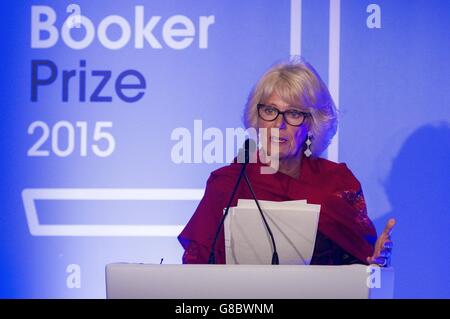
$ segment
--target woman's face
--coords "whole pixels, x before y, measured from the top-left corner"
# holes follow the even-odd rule
[[[258,116],[257,125],[258,129],[265,128],[267,129],[267,145],[262,144],[269,156],[273,156],[277,154],[272,154],[272,149],[277,150],[273,146],[278,143],[278,151],[280,160],[298,157],[302,150],[302,146],[307,136],[307,129],[305,124],[306,120],[299,126],[293,126],[285,122],[282,114],[279,114],[277,118],[273,121],[266,121]],[[279,96],[275,93],[272,93],[268,98],[261,101],[260,103],[266,105],[274,107],[282,112],[293,109],[300,111],[299,106],[291,105],[287,103]],[[273,135],[277,134],[271,128],[279,128],[279,138]]]

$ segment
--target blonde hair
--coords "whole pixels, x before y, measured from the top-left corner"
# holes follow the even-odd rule
[[[304,121],[308,131],[312,136],[311,152],[313,156],[318,156],[327,148],[336,132],[337,128],[337,110],[328,89],[314,68],[300,57],[295,57],[286,62],[279,63],[273,66],[264,74],[251,91],[246,104],[244,112],[244,125],[248,128],[252,127],[256,129],[258,117],[257,104],[268,98],[273,92],[286,102],[294,106],[299,106],[302,110],[312,115]]]

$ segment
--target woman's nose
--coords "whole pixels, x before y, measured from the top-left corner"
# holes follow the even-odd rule
[[[280,113],[275,121],[275,127],[281,129],[286,129],[286,123],[284,119],[284,116],[281,114]]]

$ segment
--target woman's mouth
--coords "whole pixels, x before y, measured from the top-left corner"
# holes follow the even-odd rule
[[[271,141],[274,143],[281,143],[279,144],[285,143],[289,140],[288,139],[281,137],[271,136]]]

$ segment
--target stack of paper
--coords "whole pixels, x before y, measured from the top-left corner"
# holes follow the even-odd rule
[[[306,200],[301,200],[278,202],[259,200],[260,206],[273,234],[279,258],[280,264],[301,264],[308,265],[311,260],[314,248],[320,211],[320,205],[308,204]],[[270,264],[272,259],[273,247],[269,234],[254,200],[247,200],[239,199],[237,207],[231,207],[224,223],[226,258],[226,264]]]

